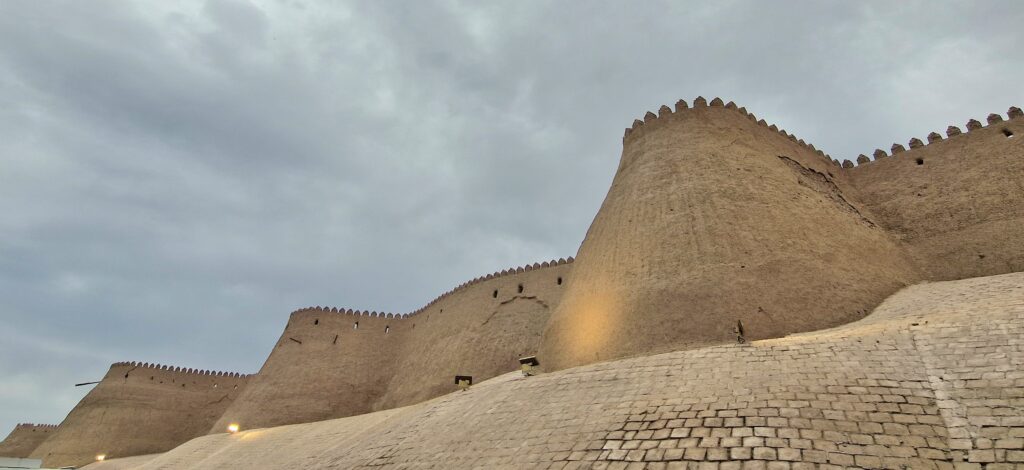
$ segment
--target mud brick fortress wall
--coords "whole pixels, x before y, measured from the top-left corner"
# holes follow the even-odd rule
[[[16,458],[28,458],[31,453],[57,429],[57,425],[45,424],[20,423],[16,425],[9,435],[2,441],[0,441],[0,456]]]
[[[558,303],[572,267],[572,258],[508,270],[471,281],[439,297],[424,307],[407,315],[399,315],[318,307],[293,312],[284,331],[264,365],[240,397],[211,429],[210,433],[220,433],[231,422],[241,423],[247,428],[306,422],[347,416],[419,402],[455,390],[453,378],[456,374],[471,375],[478,381],[507,372],[518,366],[517,358],[535,353],[551,311]]]
[[[148,454],[166,451],[185,441],[204,434],[245,387],[250,376],[233,373],[203,371],[158,365],[121,362],[112,365],[100,383],[95,386],[66,417],[54,433],[31,452],[30,457],[43,460],[45,466],[52,467],[79,465],[92,461],[97,455],[122,456]]]
[[[519,356],[537,354],[546,371],[672,351],[698,371],[723,344],[735,341],[733,329],[741,321],[749,340],[783,338],[760,352],[763,366],[777,360],[800,365],[806,351],[788,348],[787,335],[836,327],[861,320],[895,291],[923,281],[951,280],[1024,271],[1024,116],[1018,108],[977,121],[901,145],[840,163],[812,145],[731,103],[700,98],[648,113],[625,132],[620,163],[608,193],[575,258],[503,271],[469,281],[407,315],[318,307],[295,310],[260,372],[250,377],[234,377],[230,394],[210,389],[215,376],[200,373],[185,384],[180,373],[146,368],[171,381],[160,385],[119,363],[35,452],[47,465],[89,459],[102,450],[116,457],[161,452],[204,433],[221,434],[230,422],[249,429],[338,418],[419,403],[455,390],[454,374],[472,375],[477,382],[516,369]],[[842,387],[894,387],[908,398],[931,374],[911,379],[876,377],[873,367],[917,372],[939,343],[904,335],[856,353],[860,346],[838,336],[812,347],[816,354],[840,344],[866,366]],[[806,364],[821,374],[794,382],[785,400],[803,403],[802,391],[834,385],[826,370],[844,361]],[[991,426],[977,423],[978,429],[949,427],[949,439],[982,439]],[[751,368],[747,381],[720,383],[723,395],[733,387],[764,385]],[[929,406],[941,407],[944,384],[929,383],[936,396]],[[952,406],[952,423],[972,412]],[[960,365],[945,376],[974,377]],[[910,347],[918,356],[892,357]],[[687,408],[708,419],[707,408]],[[931,332],[956,336],[961,330]]]
[[[943,280],[1021,271],[1024,265],[1024,148],[1020,138],[1024,125],[1019,108],[1010,108],[1008,121],[990,114],[987,127],[972,119],[965,134],[951,125],[946,139],[932,132],[926,144],[915,138],[906,152],[896,144],[894,158],[879,150],[874,161],[862,155],[858,167],[847,161],[841,165],[819,150],[729,102],[698,98],[690,108],[684,100],[647,115],[625,131],[621,161],[610,190],[577,255],[572,279],[545,332],[540,355],[555,369],[609,359],[726,341],[739,320],[752,338],[766,338],[834,326],[860,318],[901,287],[925,280]]]

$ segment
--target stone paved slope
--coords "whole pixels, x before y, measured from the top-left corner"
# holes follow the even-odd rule
[[[136,468],[681,468],[714,469],[895,468],[1024,468],[1024,343],[1024,272],[983,278],[910,286],[887,300],[865,319],[842,327],[739,345],[731,344],[596,364],[525,378],[511,373],[419,405],[341,419],[197,438]]]

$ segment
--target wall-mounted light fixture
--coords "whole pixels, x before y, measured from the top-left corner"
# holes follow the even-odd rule
[[[472,376],[468,376],[456,375],[455,378],[455,383],[459,389],[464,391],[468,389],[472,384]]]
[[[97,456],[96,454],[95,460],[99,462],[104,461],[106,458],[106,454],[98,454]]]
[[[529,356],[518,359],[521,366],[521,370],[524,376],[530,376],[534,375],[534,368],[539,366],[539,362],[535,356]]]
[[[240,425],[236,423],[232,423],[227,426],[227,431],[230,433],[237,433],[240,429]]]

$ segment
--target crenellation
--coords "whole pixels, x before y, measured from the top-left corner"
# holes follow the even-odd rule
[[[896,156],[896,154],[906,151],[905,147],[903,145],[896,143],[894,143],[891,148],[891,152],[892,156]]]
[[[871,162],[871,159],[865,155],[864,154],[860,154],[859,156],[858,154],[857,161],[858,165],[867,163]]]
[[[927,139],[929,144],[940,141],[942,140],[942,136],[938,133],[936,132],[932,132],[927,135]]]
[[[709,106],[714,107],[723,107],[724,105],[723,101],[720,97],[715,97],[709,104]]]
[[[707,101],[701,96],[699,96],[693,100],[693,108],[700,108],[707,107]]]
[[[950,125],[952,126],[948,126],[946,131],[947,137],[952,137],[958,135],[962,133],[959,127]]]
[[[913,149],[919,148],[924,146],[924,144],[920,139],[916,138],[911,138],[909,142],[909,146],[912,150]]]
[[[688,105],[686,101],[682,99],[679,99],[675,104],[675,112],[677,113],[685,110],[688,109]]]
[[[659,118],[662,118],[667,117],[672,114],[672,110],[667,106],[666,105],[662,105],[658,110]]]
[[[1014,106],[1010,106],[1007,113],[1010,120],[1017,118],[1024,117],[1024,112],[1022,112],[1021,108]]]
[[[887,158],[889,156],[888,155],[884,150],[880,149],[876,149],[873,153],[873,157],[875,161],[876,161],[883,158]]]
[[[735,110],[737,110],[737,106],[733,101],[729,101],[729,102],[725,104],[725,108]]]
[[[978,121],[974,119],[970,119],[967,123],[966,125],[968,132],[975,130],[981,129],[983,127],[981,123]]]
[[[845,168],[853,168],[855,165],[850,160],[846,159],[844,159],[842,163],[842,167]]]
[[[653,113],[649,111],[645,113],[644,118],[644,124],[649,123],[657,119],[657,116]]]
[[[994,113],[992,113],[987,116],[987,121],[989,125],[992,125],[1001,122],[1003,122],[1003,118],[998,114]]]

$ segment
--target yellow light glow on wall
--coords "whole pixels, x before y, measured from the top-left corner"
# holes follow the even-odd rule
[[[234,433],[238,432],[240,429],[240,425],[236,423],[232,423],[228,425],[227,429],[229,433]]]
[[[104,461],[106,457],[106,455],[104,454],[99,454],[97,455],[96,456],[96,461]]]

